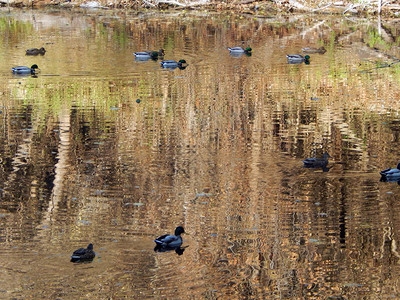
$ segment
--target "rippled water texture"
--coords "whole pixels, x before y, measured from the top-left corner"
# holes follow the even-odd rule
[[[0,299],[150,299],[389,299],[400,298],[399,265],[400,187],[397,182],[381,182],[379,171],[396,166],[400,159],[400,64],[398,20],[386,21],[318,16],[299,16],[264,18],[189,12],[168,13],[96,10],[14,10],[2,10],[0,19]],[[154,238],[173,231],[178,224],[184,226],[184,253],[154,252]],[[133,51],[165,49],[165,59],[187,60],[187,69],[162,69],[158,61],[135,61]],[[311,54],[310,64],[288,64],[285,54],[301,54],[302,47],[323,47],[327,50],[324,54]],[[70,263],[72,251],[93,243],[97,258],[87,263]],[[331,157],[323,168],[303,168],[302,159],[321,156],[327,151]],[[38,76],[15,76],[10,67],[36,64],[41,68]],[[253,55],[231,56],[227,46],[251,46]],[[43,56],[25,56],[25,49],[44,46],[47,51]]]

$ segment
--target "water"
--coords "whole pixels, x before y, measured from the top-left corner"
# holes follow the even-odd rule
[[[337,299],[387,299],[399,297],[399,253],[397,246],[399,222],[399,185],[395,182],[380,182],[379,170],[397,166],[399,158],[399,70],[396,20],[384,21],[328,17],[302,16],[263,18],[190,12],[167,13],[96,10],[3,10],[0,16],[1,43],[0,48],[0,268],[0,299],[152,298],[215,299]],[[173,232],[177,225],[185,226],[184,246],[188,246],[183,254],[153,252],[154,237]],[[165,48],[165,59],[185,59],[189,64],[186,69],[165,70],[155,61],[135,61],[132,52]],[[301,54],[301,47],[326,47],[326,54],[311,54],[311,64],[287,64],[285,54]],[[97,255],[92,263],[74,264],[69,261],[73,250],[93,243]],[[332,156],[326,170],[303,168],[303,158],[323,155],[326,150]],[[41,71],[37,77],[11,75],[11,66],[39,64]],[[254,48],[251,56],[231,57],[226,47],[243,45]],[[44,46],[48,52],[43,56],[25,56],[25,49]]]

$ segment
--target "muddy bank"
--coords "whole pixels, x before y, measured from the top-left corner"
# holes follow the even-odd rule
[[[395,1],[385,1],[383,4],[381,0],[370,1],[362,4],[357,2],[347,1],[334,1],[329,3],[318,1],[298,1],[294,0],[272,1],[258,1],[250,0],[232,1],[186,0],[95,0],[97,1],[69,0],[0,0],[0,5],[4,7],[49,7],[53,6],[57,7],[74,8],[110,9],[114,8],[127,9],[158,9],[162,10],[171,9],[191,9],[198,10],[233,11],[255,15],[266,16],[272,13],[282,13],[303,12],[323,14],[339,14],[364,15],[377,15],[392,16],[396,17],[400,15],[400,5]]]

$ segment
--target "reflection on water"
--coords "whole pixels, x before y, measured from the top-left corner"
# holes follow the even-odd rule
[[[399,162],[399,75],[398,26],[392,21],[293,16],[268,19],[190,13],[168,14],[121,11],[16,11],[0,16],[0,117],[0,267],[0,293],[5,298],[127,298],[318,299],[399,298],[399,252],[397,248],[400,190],[397,182],[381,182],[379,172]],[[170,232],[180,223],[188,233],[178,251],[154,252],[154,240],[160,232]],[[160,67],[160,60],[136,61],[133,52],[165,48],[165,60],[186,60],[188,68],[167,71]],[[89,264],[73,264],[69,262],[72,251],[90,243],[95,245],[96,257]],[[310,54],[310,64],[288,64],[286,54],[300,54],[305,47],[324,48],[327,52]],[[36,76],[12,76],[11,67],[39,65],[41,72]],[[304,168],[302,160],[322,156],[324,152],[330,153],[329,163],[317,168]],[[252,47],[252,56],[231,57],[226,46]],[[26,49],[45,47],[46,55],[25,56]]]

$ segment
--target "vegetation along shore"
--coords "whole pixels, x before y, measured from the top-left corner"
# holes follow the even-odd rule
[[[181,9],[212,10],[220,11],[223,10],[233,10],[248,14],[267,16],[272,13],[279,13],[304,12],[330,14],[337,14],[382,15],[395,17],[400,15],[400,5],[398,1],[369,0],[365,1],[354,0],[350,1],[333,1],[325,0],[321,1],[311,0],[270,0],[266,1],[248,0],[147,0],[97,0],[93,1],[75,0],[0,0],[0,5],[4,7],[42,7],[46,6],[94,8],[107,9],[113,8],[146,9]]]

